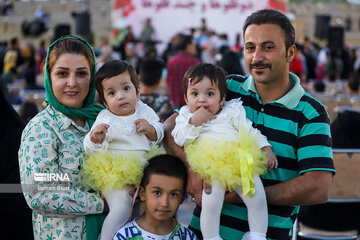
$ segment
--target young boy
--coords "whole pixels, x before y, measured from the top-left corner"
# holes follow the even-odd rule
[[[140,199],[146,204],[146,209],[144,214],[120,228],[113,238],[115,240],[141,239],[145,240],[149,239],[154,240],[197,240],[195,233],[178,223],[174,217],[177,211],[179,206],[184,200],[187,178],[187,171],[185,165],[179,158],[165,154],[151,158],[147,167],[145,168],[143,177],[140,186],[139,193]]]
[[[159,94],[158,91],[160,86],[161,78],[164,66],[164,64],[161,60],[155,59],[144,59],[140,67],[140,79],[142,83],[141,87],[141,91],[140,100],[146,104],[150,107],[155,111],[162,122],[164,122],[167,118],[173,114],[174,107],[167,94]]]

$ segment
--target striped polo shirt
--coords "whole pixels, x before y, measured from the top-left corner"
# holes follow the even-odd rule
[[[227,82],[228,85],[227,100],[241,97],[248,118],[253,122],[253,126],[261,131],[261,133],[267,137],[277,157],[279,164],[277,169],[273,169],[262,177],[263,185],[267,186],[279,183],[296,177],[308,171],[318,170],[335,172],[332,156],[330,128],[329,123],[329,117],[323,105],[317,100],[310,95],[301,87],[299,78],[291,72],[289,78],[293,87],[286,95],[275,101],[264,104],[263,105],[256,90],[253,78],[249,75],[245,77],[238,75],[229,75]],[[221,221],[220,234],[223,239],[241,239],[244,233],[249,230],[247,219],[247,210],[244,204],[224,204],[221,216]],[[269,218],[267,235],[268,239],[288,239],[291,234],[291,229],[299,211],[299,206],[272,206],[268,206]],[[201,208],[197,206],[191,219],[190,225],[192,230],[199,233],[200,225],[200,214]]]

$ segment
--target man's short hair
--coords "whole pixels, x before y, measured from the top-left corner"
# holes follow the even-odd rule
[[[178,178],[182,180],[183,180],[183,189],[185,194],[187,180],[188,176],[186,167],[182,160],[177,157],[167,154],[162,154],[164,155],[159,155],[152,158],[148,161],[148,165],[145,167],[143,177],[141,181],[140,186],[141,186],[145,189],[149,182],[151,175],[155,174]]]
[[[295,44],[295,30],[292,24],[286,15],[281,12],[277,10],[271,9],[263,9],[253,13],[249,16],[247,18],[245,21],[243,28],[243,36],[245,36],[245,32],[248,27],[249,26],[253,24],[259,25],[264,24],[273,24],[278,26],[283,30],[285,41],[286,50],[288,50],[291,46]]]
[[[180,51],[182,51],[186,49],[187,45],[191,44],[193,42],[193,38],[190,35],[180,34],[179,33],[178,38],[177,49]]]
[[[140,71],[141,79],[144,85],[147,86],[154,86],[159,83],[160,79],[161,79],[162,73],[164,66],[164,62],[160,59],[144,59],[142,63],[141,62]]]

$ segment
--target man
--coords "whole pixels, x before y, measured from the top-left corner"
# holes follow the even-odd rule
[[[168,69],[167,78],[168,93],[171,101],[174,103],[174,107],[178,108],[185,104],[184,98],[184,94],[182,84],[182,80],[185,73],[190,67],[196,64],[200,63],[200,60],[194,56],[196,55],[196,50],[195,45],[191,36],[190,35],[178,34],[178,41],[177,48],[179,52],[168,61],[167,68]]]
[[[229,75],[228,80],[228,87],[227,100],[241,97],[248,118],[253,121],[253,125],[267,137],[279,162],[278,168],[272,170],[262,177],[268,202],[269,222],[267,234],[267,238],[281,240],[290,238],[290,231],[297,216],[300,205],[320,203],[327,201],[333,175],[335,171],[332,158],[329,118],[322,104],[306,93],[300,85],[300,79],[288,71],[296,53],[295,40],[295,31],[287,16],[275,10],[266,9],[255,12],[246,19],[243,30],[244,42],[244,56],[247,67],[251,75],[245,77],[238,75]],[[224,239],[241,239],[245,232],[249,231],[246,207],[234,193],[227,193],[222,211],[221,220],[220,236]],[[202,186],[207,193],[212,190],[203,182],[190,169],[189,174],[188,191],[198,204],[191,219],[190,225],[199,235],[199,218]],[[176,147],[172,140],[171,133],[176,115],[165,121],[165,133],[164,144],[168,152],[185,159],[185,155],[180,148]]]

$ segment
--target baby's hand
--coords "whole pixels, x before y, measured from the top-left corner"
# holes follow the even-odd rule
[[[262,151],[264,151],[268,160],[267,167],[269,171],[274,168],[277,168],[278,166],[278,162],[276,156],[272,150],[271,146],[266,146],[262,148]]]
[[[149,124],[147,120],[143,119],[137,119],[139,120],[135,120],[134,123],[136,126],[137,130],[139,133],[143,133],[152,141],[156,141],[157,139],[157,134],[155,128],[151,125]]]
[[[197,110],[196,110],[191,118],[189,123],[195,125],[196,127],[200,126],[204,123],[211,119],[213,119],[217,118],[204,107],[201,107]]]
[[[97,144],[101,144],[104,140],[110,126],[110,125],[103,123],[96,126],[95,126],[91,133],[90,138],[93,143]]]

